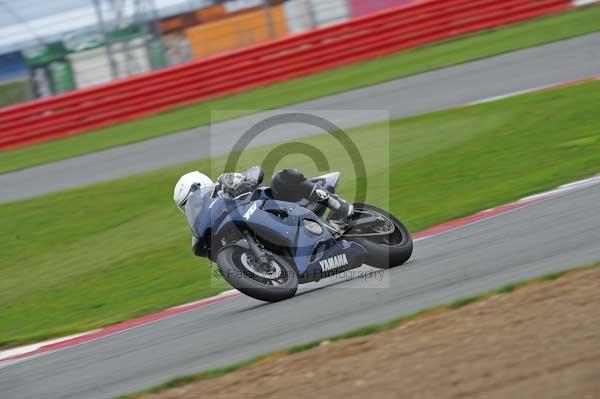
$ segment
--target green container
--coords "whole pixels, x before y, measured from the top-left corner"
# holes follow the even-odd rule
[[[66,57],[67,51],[62,42],[52,42],[54,43],[43,44],[34,46],[27,49],[22,52],[25,63],[30,67],[42,65],[45,65],[57,59],[61,59]]]
[[[72,69],[70,63],[66,57],[68,52],[62,42],[47,43],[49,44],[35,46],[23,51],[23,55],[26,65],[28,66],[36,97],[47,97],[53,95],[67,92],[75,89],[75,83]]]
[[[55,94],[64,93],[75,89],[75,83],[72,69],[70,64],[68,60],[64,59],[61,59],[50,62],[48,65],[48,68],[53,91]]]
[[[150,64],[153,70],[163,68],[167,66],[167,61],[162,43],[158,40],[152,40],[148,45],[148,53]]]

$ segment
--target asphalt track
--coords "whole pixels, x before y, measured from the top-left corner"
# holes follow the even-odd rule
[[[286,109],[293,110],[351,110],[334,122],[344,129],[388,118],[397,118],[429,112],[506,94],[600,74],[600,33],[589,35],[494,57],[453,67],[443,69],[295,105]],[[212,129],[208,127],[201,127],[193,130],[99,152],[24,170],[0,175],[0,203],[7,202],[126,176],[198,159],[228,153],[233,143],[256,121],[263,117],[259,114],[214,125]],[[250,146],[258,146],[310,135],[320,132],[308,126],[296,126],[278,131],[267,131],[252,142]],[[385,113],[355,112],[358,110],[384,110]]]
[[[379,322],[468,296],[506,284],[590,263],[600,259],[600,178],[596,178],[594,185],[583,186],[550,199],[416,242],[414,257],[405,266],[364,279],[360,278],[349,280],[338,278],[307,286],[294,298],[277,304],[266,304],[244,296],[240,296],[78,346],[0,367],[0,391],[3,399],[43,398],[81,399],[108,398],[146,388],[174,377],[223,366],[288,346],[334,335],[371,323]],[[363,270],[373,270],[363,265]]]

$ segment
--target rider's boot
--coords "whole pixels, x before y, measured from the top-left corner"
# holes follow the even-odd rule
[[[340,198],[339,196],[333,195],[320,187],[319,185],[315,185],[312,191],[309,200],[322,204],[331,210],[329,221],[339,227],[344,227],[348,223],[348,219],[354,214],[354,208],[352,204]]]

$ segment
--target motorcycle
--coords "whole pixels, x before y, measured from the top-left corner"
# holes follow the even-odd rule
[[[354,214],[343,227],[325,218],[326,208],[322,205],[304,200],[297,203],[275,200],[270,187],[260,187],[233,200],[218,194],[213,187],[201,188],[190,196],[185,207],[186,217],[195,237],[194,251],[196,255],[206,257],[217,263],[221,276],[232,286],[246,295],[266,302],[277,302],[294,296],[300,284],[317,281],[361,266],[365,263],[376,268],[385,269],[401,265],[410,258],[413,248],[413,241],[407,228],[394,216],[372,205],[361,203],[354,203]],[[336,171],[328,174],[310,179],[332,194],[335,193],[341,174]]]

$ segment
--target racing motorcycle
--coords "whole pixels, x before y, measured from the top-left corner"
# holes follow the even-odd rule
[[[373,267],[385,269],[401,265],[410,258],[413,248],[412,239],[406,227],[394,216],[374,206],[361,203],[354,203],[354,213],[344,227],[325,218],[326,208],[322,205],[304,200],[297,203],[275,200],[269,187],[260,186],[256,190],[233,199],[217,194],[213,187],[200,188],[190,196],[185,207],[186,218],[196,237],[195,253],[217,263],[221,276],[232,286],[246,295],[263,301],[277,302],[294,296],[299,284],[316,281],[359,267],[365,263]],[[338,171],[310,179],[334,195],[341,175]]]

